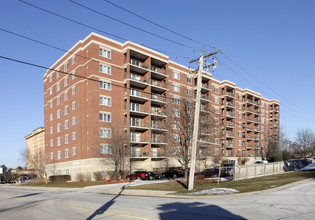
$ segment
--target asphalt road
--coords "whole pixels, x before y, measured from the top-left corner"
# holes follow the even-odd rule
[[[61,191],[32,190],[21,188],[0,187],[0,219],[99,219],[188,219],[277,219],[315,219],[315,180],[311,180],[288,188],[276,189],[267,192],[239,195],[206,197],[197,199],[172,198],[154,197],[145,197],[101,194],[101,188],[96,188]]]

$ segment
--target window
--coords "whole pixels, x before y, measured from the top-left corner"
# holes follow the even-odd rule
[[[60,117],[60,110],[57,110],[57,119],[61,118]]]
[[[60,97],[58,95],[57,100],[57,105],[60,105]]]
[[[76,140],[76,132],[72,132],[72,140]]]
[[[64,86],[67,86],[68,84],[68,78],[67,76],[64,80]]]
[[[191,89],[187,88],[187,95],[192,95],[192,93]]]
[[[72,120],[72,125],[75,125],[76,123],[76,117],[73,117]]]
[[[173,147],[173,150],[172,148],[173,152],[174,155],[179,155],[180,153],[180,148],[178,147]]]
[[[192,78],[189,76],[187,76],[187,83],[191,83],[190,84],[192,83]]]
[[[68,92],[67,90],[64,94],[64,99],[65,101],[68,100],[69,96],[68,97]]]
[[[241,118],[241,113],[238,113],[238,118]]]
[[[51,74],[49,78],[49,82],[52,82],[53,75]]]
[[[99,48],[99,55],[106,58],[110,59],[111,57],[111,51],[107,49],[101,48]]]
[[[219,88],[218,87],[214,87],[214,91],[215,93],[219,93]]]
[[[70,175],[70,170],[68,169],[67,168],[65,174],[68,175]]]
[[[50,157],[52,161],[53,157],[53,152],[50,153],[51,157]]]
[[[72,154],[75,155],[76,155],[76,147],[73,147]]]
[[[56,78],[59,78],[60,76],[60,70],[58,70],[56,76]]]
[[[218,108],[214,108],[214,113],[217,114],[219,113],[219,109]]]
[[[107,106],[111,106],[111,97],[101,96],[100,95],[99,104],[102,105]]]
[[[178,97],[173,97],[173,104],[180,104],[180,98]]]
[[[238,146],[241,146],[241,141],[239,139],[238,144]]]
[[[99,120],[103,122],[111,122],[111,113],[104,112],[100,112],[99,115]]]
[[[172,127],[175,131],[176,130],[180,129],[180,125],[178,121],[174,121],[176,122],[173,122]]]
[[[111,72],[111,67],[104,64],[100,64],[99,67],[99,72],[107,74],[109,74],[110,76]]]
[[[50,103],[50,108],[54,107],[53,106],[53,102],[52,101],[48,102]]]
[[[74,55],[72,58],[72,65],[75,64],[76,60],[76,57]]]
[[[112,150],[111,145],[105,144],[101,144],[100,147],[100,154],[111,154],[112,152]]]
[[[69,134],[65,135],[65,144],[68,144],[69,142],[69,135],[67,135]]]
[[[76,102],[74,100],[72,103],[72,110],[76,109]]]
[[[69,129],[69,120],[66,120],[65,123],[65,130]]]
[[[61,137],[58,137],[57,140],[57,146],[60,146],[61,144]]]
[[[100,88],[103,89],[107,90],[111,90],[111,82],[107,81],[105,81],[101,80],[100,83]]]
[[[75,85],[72,89],[72,94],[73,96],[76,92],[76,88]]]
[[[65,149],[65,158],[69,158],[69,149]],[[68,172],[70,171],[68,170],[67,168]]]
[[[214,103],[219,104],[219,99],[216,97],[214,97]]]
[[[69,112],[69,107],[67,106],[65,106],[64,114],[67,115]]]
[[[73,81],[76,77],[76,73],[75,70],[72,74],[72,79]]]
[[[173,88],[172,86],[173,90],[173,91],[180,92],[180,86],[178,85],[173,84]]]
[[[65,72],[68,71],[68,63],[66,63],[64,67],[64,70]]]
[[[132,103],[131,101],[130,106],[130,110],[133,111],[138,111],[139,113],[140,109],[140,104],[138,103]]]
[[[51,113],[50,116],[50,121],[54,120],[53,119],[53,113]]]
[[[57,132],[61,132],[61,124],[59,122],[57,125]]]
[[[180,117],[180,111],[177,109],[173,109],[173,116],[178,117]]]
[[[111,138],[111,129],[109,128],[100,128],[100,135],[99,133],[100,137],[101,138]]]
[[[50,88],[50,95],[52,95],[53,91],[52,92],[52,88]]]
[[[180,73],[174,72],[173,73],[173,77],[174,79],[178,79],[179,81],[180,77]]]
[[[61,151],[58,151],[57,154],[57,159],[60,160],[61,158]]]
[[[216,147],[214,150],[214,155],[218,155],[219,153],[219,151]]]
[[[53,147],[53,139],[51,139],[50,142],[50,146]]]
[[[180,141],[180,137],[179,134],[173,134],[173,141],[175,142],[179,142]]]
[[[60,82],[58,82],[56,86],[56,90],[57,92],[60,91]]]

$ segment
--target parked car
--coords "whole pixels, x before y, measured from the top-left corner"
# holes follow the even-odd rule
[[[152,172],[150,171],[149,173],[151,181],[153,179],[161,179],[163,175],[161,173],[157,172]]]
[[[310,163],[312,164],[308,164],[308,165],[301,169],[299,170],[302,171],[315,170],[315,163]]]
[[[268,161],[267,160],[263,160],[261,161],[256,161],[255,164],[261,164],[268,163]]]
[[[132,173],[128,175],[127,175],[126,179],[129,180],[141,179],[142,180],[148,180],[150,179],[150,175],[149,172],[145,171],[137,171],[133,173]]]
[[[165,172],[165,177],[172,178],[182,177],[184,176],[184,172],[182,170],[176,169],[170,169],[172,170],[167,170],[169,171]]]
[[[202,171],[201,174],[204,175],[205,178],[213,178],[218,177],[219,171],[219,167],[214,167],[216,168],[208,168]],[[221,170],[220,177],[226,177],[233,176],[233,168],[229,167],[221,167]]]

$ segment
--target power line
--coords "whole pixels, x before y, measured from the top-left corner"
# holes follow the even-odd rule
[[[198,43],[202,45],[206,45],[203,43],[186,36],[179,33],[163,26],[146,18],[135,13],[116,4],[110,1],[106,0],[103,0],[110,4],[116,6],[114,7],[120,8],[120,9],[125,11],[131,14],[148,22],[163,29],[175,34],[191,41],[194,42]]]
[[[22,64],[39,68],[47,70],[56,72],[58,71],[63,74],[73,76],[84,79],[99,83],[101,81],[96,79],[90,78],[76,74],[71,73],[59,70],[52,68],[47,67],[42,65],[32,63],[20,60],[3,56],[0,55],[0,58],[3,59],[18,63]],[[160,97],[164,97],[169,100],[172,100],[173,102],[173,98],[161,95],[154,93],[149,92],[141,91],[142,93],[150,95],[154,94],[160,96]],[[113,86],[125,89],[131,90],[133,88],[130,88],[115,84],[110,84]],[[223,116],[218,113],[215,112],[210,110],[206,110],[209,112],[213,114],[222,118]],[[186,97],[188,96],[180,96],[180,98],[186,99],[190,99]],[[248,128],[246,125],[244,128]]]
[[[151,35],[159,38],[170,42],[178,45],[192,49],[197,49],[184,44],[178,42],[165,37],[161,36],[149,31],[143,29],[127,23],[118,19],[115,18],[107,15],[103,13],[93,9],[81,4],[71,0],[68,0],[68,1],[81,7],[86,9],[103,16],[113,20],[120,23],[128,26],[133,28]],[[201,51],[203,50],[196,48]]]
[[[163,29],[173,33],[186,39],[191,40],[189,41],[200,43],[200,44],[209,46],[209,45],[206,44],[198,41],[186,36],[174,31],[159,24],[148,19],[133,12],[114,3],[108,0],[104,0],[104,1],[133,15],[150,23]],[[313,116],[313,114],[306,111],[299,106],[289,100],[281,95],[273,89],[268,86],[253,75],[251,74],[244,68],[240,65],[234,61],[228,56],[227,56],[220,50],[219,50],[221,53],[225,55],[225,57],[229,59],[229,60],[240,68],[249,75],[255,79],[268,89],[280,97],[285,100],[292,105],[293,105],[301,110],[306,113]],[[238,75],[246,81],[249,82],[248,80],[242,77],[238,73]],[[211,46],[209,47],[213,48],[213,46]],[[263,93],[265,93],[268,95],[266,92]],[[272,96],[269,95],[271,98]]]

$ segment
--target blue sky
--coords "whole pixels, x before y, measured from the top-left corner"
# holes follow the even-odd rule
[[[315,108],[314,96],[315,44],[315,13],[313,13],[315,2],[311,0],[297,1],[284,0],[246,1],[224,0],[220,1],[204,0],[188,1],[190,0],[156,1],[139,0],[135,1],[111,0],[117,4],[144,17],[200,42],[217,47],[223,51],[225,55],[217,55],[221,62],[213,77],[220,80],[226,79],[236,83],[240,88],[248,88],[258,92],[265,97],[277,99],[281,102],[281,124],[290,137],[294,138],[297,128],[310,128],[314,130],[315,125],[313,113]],[[44,126],[43,101],[43,76],[45,70],[0,59],[1,84],[0,89],[1,106],[0,111],[0,164],[5,164],[10,167],[15,167],[20,161],[20,151],[25,148],[26,143],[24,137],[40,126]],[[25,0],[35,5],[94,27],[98,29],[146,46],[167,52],[171,60],[189,66],[187,57],[195,58],[200,55],[198,48],[210,50],[208,46],[203,46],[152,25],[113,6],[102,0],[89,1],[75,0],[77,2],[133,25],[196,49],[187,48],[152,36],[116,22],[78,6],[68,1],[60,0],[51,1]],[[78,25],[34,8],[15,0],[1,1],[0,14],[0,28],[44,42],[66,50],[70,48],[78,41],[85,38],[90,32],[95,32],[124,43],[124,41],[98,31]],[[63,52],[23,39],[0,30],[0,55],[49,67],[61,56]],[[224,57],[229,56],[235,63]]]

